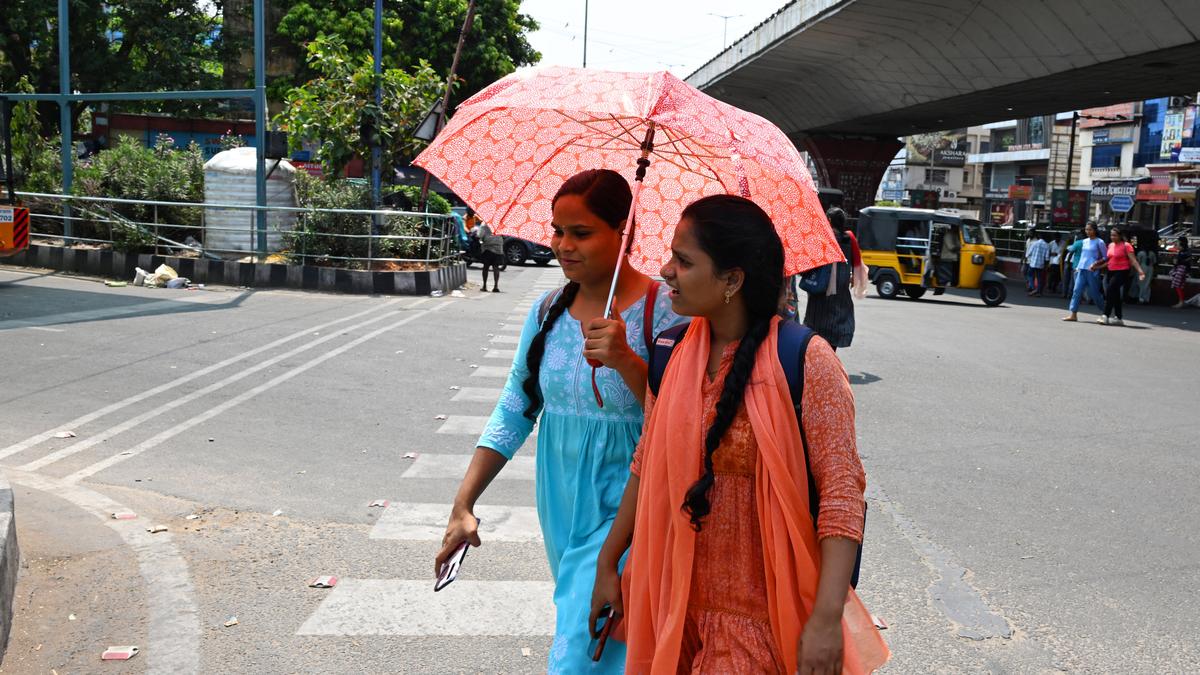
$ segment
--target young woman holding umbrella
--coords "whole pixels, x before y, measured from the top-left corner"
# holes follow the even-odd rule
[[[622,672],[625,651],[615,642],[607,647],[599,664],[590,661],[587,623],[596,559],[620,502],[643,421],[642,398],[646,388],[648,338],[679,321],[667,296],[645,275],[623,262],[611,320],[602,319],[633,195],[624,177],[611,170],[588,170],[565,181],[552,202],[553,249],[569,284],[533,305],[525,323],[514,363],[503,393],[479,442],[473,459],[458,492],[436,563],[438,568],[464,540],[477,547],[481,542],[473,509],[477,500],[538,423],[536,490],[538,511],[549,564],[555,580],[556,632],[548,663],[550,673]],[[592,369],[585,359],[603,364],[592,387]]]
[[[856,451],[853,398],[845,373],[827,342],[814,336],[804,358],[803,425],[821,508],[815,528],[809,511],[804,446],[777,351],[778,301],[784,284],[784,250],[769,216],[751,200],[721,194],[699,200],[685,209],[672,241],[672,258],[662,270],[675,311],[695,318],[668,362],[657,401],[647,400],[648,418],[617,518],[599,557],[592,609],[593,621],[607,605],[625,618],[629,673],[863,673],[881,665],[888,654],[866,611],[849,587],[863,525],[865,476]],[[617,564],[632,543],[622,592]]]

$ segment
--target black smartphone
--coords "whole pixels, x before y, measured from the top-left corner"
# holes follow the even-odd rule
[[[437,592],[443,589],[456,579],[468,550],[470,546],[468,541],[464,540],[459,546],[443,564],[439,571],[438,577],[435,583],[434,591]],[[477,526],[481,521],[477,518]]]
[[[606,609],[598,620],[598,636],[592,639],[589,645],[589,654],[592,661],[596,662],[600,661],[608,639],[617,621],[614,620],[615,610],[610,606],[606,605]]]

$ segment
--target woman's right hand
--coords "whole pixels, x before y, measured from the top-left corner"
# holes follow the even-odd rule
[[[615,566],[602,564],[598,564],[592,599],[588,628],[589,632],[593,638],[599,637],[594,627],[601,616],[607,613],[605,608],[610,607],[614,609],[612,621],[617,623],[623,616],[623,610],[621,584],[620,576]]]
[[[472,546],[478,547],[482,544],[478,534],[478,526],[479,522],[470,509],[456,508],[452,510],[442,543],[442,547],[435,559],[435,567],[434,572],[435,578],[440,574],[441,568],[463,541],[467,541]]]

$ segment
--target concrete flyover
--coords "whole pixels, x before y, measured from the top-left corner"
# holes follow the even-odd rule
[[[722,100],[763,116],[780,126],[799,147],[813,152],[821,173],[844,174],[848,199],[862,182],[872,195],[886,164],[898,147],[896,136],[1104,105],[1177,93],[1193,93],[1200,88],[1200,3],[1191,0],[838,0],[794,0],[687,78],[691,84]],[[826,185],[840,186],[826,174]]]

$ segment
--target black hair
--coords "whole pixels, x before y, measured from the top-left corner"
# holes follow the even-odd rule
[[[616,230],[626,218],[632,201],[632,193],[627,181],[617,172],[607,169],[593,169],[578,173],[564,182],[552,200],[552,208],[562,196],[581,196],[587,209]],[[541,362],[544,354],[546,338],[556,322],[575,300],[580,287],[578,283],[571,281],[564,286],[555,301],[549,308],[527,351],[526,362],[528,375],[521,385],[530,403],[523,414],[529,419],[535,421],[544,401],[539,384]]]
[[[770,218],[758,205],[747,199],[731,195],[713,195],[694,202],[683,211],[681,218],[689,221],[700,248],[711,258],[717,271],[724,272],[738,267],[745,276],[740,291],[745,309],[748,329],[737,347],[731,368],[725,378],[712,425],[705,434],[704,475],[688,489],[682,508],[697,531],[701,529],[703,519],[711,510],[708,494],[714,482],[713,456],[742,404],[759,348],[769,333],[772,319],[777,313],[778,301],[784,282],[784,256],[782,244]]]
[[[831,227],[836,234],[841,234],[846,228],[846,215],[843,209],[835,206],[829,208],[826,215]]]
[[[1181,250],[1190,250],[1190,244],[1189,239],[1187,235],[1180,235],[1178,238],[1178,243]]]

